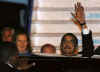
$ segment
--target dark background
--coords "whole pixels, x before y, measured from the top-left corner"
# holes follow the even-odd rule
[[[5,1],[1,0],[0,1],[0,32],[2,28],[6,26],[14,27],[15,29],[24,28],[22,29],[26,30],[26,32],[30,33],[31,28],[30,30],[31,26],[30,28],[31,24],[32,18],[31,19],[32,15],[32,13],[33,9],[32,11],[33,5],[33,0],[24,0],[22,1],[18,0],[12,1],[14,0],[3,0]]]

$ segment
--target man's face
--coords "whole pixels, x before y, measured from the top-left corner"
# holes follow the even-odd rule
[[[74,48],[74,44],[72,42],[72,37],[70,36],[66,36],[65,39],[63,46],[63,48],[64,54],[68,56],[72,56],[73,54]]]
[[[48,46],[44,48],[43,53],[53,54],[56,53],[55,51],[52,47]]]
[[[26,35],[22,34],[17,36],[16,44],[19,52],[25,52],[28,44]]]
[[[5,29],[5,31],[3,33],[3,40],[6,41],[11,42],[12,40],[13,33],[11,29]]]

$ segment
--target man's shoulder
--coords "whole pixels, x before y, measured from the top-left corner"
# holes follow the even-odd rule
[[[98,46],[95,51],[95,54],[99,54],[100,56],[100,46]]]

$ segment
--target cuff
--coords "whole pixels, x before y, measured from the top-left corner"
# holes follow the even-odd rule
[[[82,30],[83,34],[89,34],[89,31],[91,31],[87,28],[86,28]]]

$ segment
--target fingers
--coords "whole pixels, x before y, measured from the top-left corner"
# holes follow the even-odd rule
[[[72,20],[74,24],[78,25],[78,22],[73,19],[70,20]]]
[[[73,14],[71,11],[71,15],[73,16],[74,19],[75,17],[74,12]]]
[[[73,20],[76,21],[79,25],[80,23],[79,19],[77,15],[75,17],[75,14],[71,12],[72,17],[73,15]]]
[[[75,8],[76,16],[79,11],[84,11],[84,7],[82,6],[80,2],[77,2],[77,4],[75,4]]]
[[[75,4],[75,12],[77,12],[77,4]]]
[[[75,5],[75,14],[77,17],[79,10],[80,12],[80,4],[78,3],[76,4]]]
[[[78,29],[82,30],[81,24],[85,23],[85,18],[84,7],[80,4],[82,3],[78,2],[75,4],[75,13],[71,13],[72,17],[73,16],[72,20],[74,24],[75,24],[80,28]]]
[[[77,16],[73,13],[71,11],[71,14],[73,18],[73,19],[77,21]]]
[[[72,20],[73,22],[78,20],[77,19],[77,18],[74,13],[71,12],[72,18],[73,16]],[[75,24],[76,24],[76,23],[75,22]]]
[[[77,8],[81,11],[85,10],[84,9],[84,8],[79,1],[77,4],[78,7]]]
[[[80,25],[81,26],[75,19],[71,19],[73,23],[79,26]]]
[[[82,3],[78,2],[75,4],[75,14],[72,13],[72,15],[76,21],[80,22],[78,23],[83,23],[85,20],[84,7],[80,4]]]

